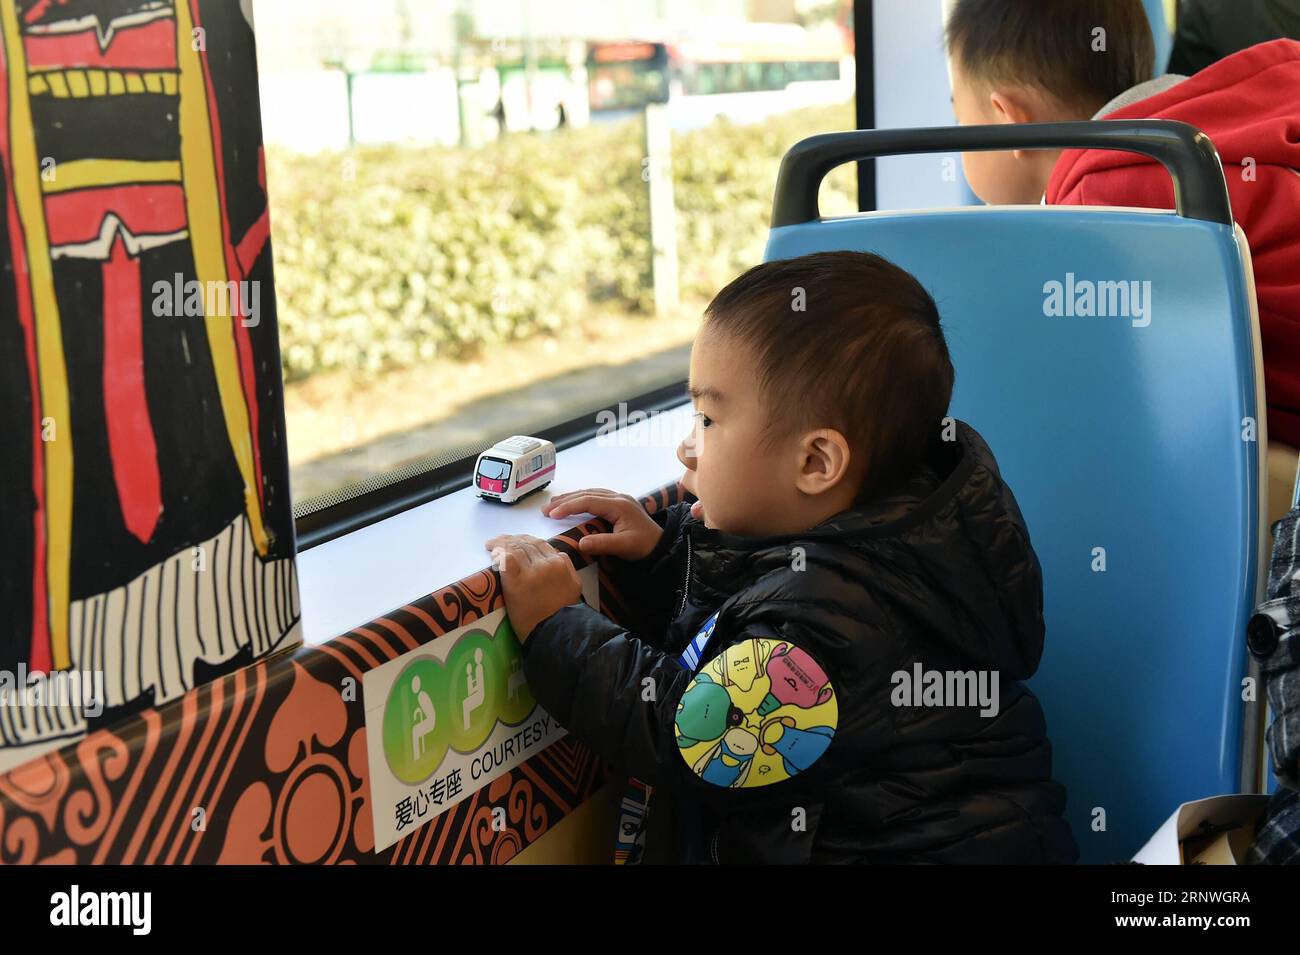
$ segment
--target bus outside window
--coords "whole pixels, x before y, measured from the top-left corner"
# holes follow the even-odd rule
[[[640,110],[653,103],[669,103],[676,128],[693,128],[701,116],[709,120],[719,116],[744,122],[758,115],[769,115],[820,102],[847,100],[852,90],[852,63],[846,39],[835,31],[815,33],[792,24],[752,24],[715,38],[690,37],[680,42],[611,42],[590,44],[588,56],[588,75],[591,86],[590,106],[593,113]]]
[[[664,43],[604,43],[591,46],[588,56],[589,102],[591,111],[632,110],[642,108],[649,103],[663,103],[669,101],[669,55]]]

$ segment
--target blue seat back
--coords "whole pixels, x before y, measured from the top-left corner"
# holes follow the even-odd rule
[[[1079,208],[1017,207],[872,214],[778,226],[769,235],[766,260],[844,249],[876,252],[916,275],[938,303],[957,373],[951,414],[969,422],[987,438],[1021,506],[1044,572],[1046,643],[1041,668],[1030,684],[1042,702],[1054,751],[1054,775],[1068,787],[1068,814],[1085,862],[1128,859],[1179,803],[1240,788],[1246,624],[1256,598],[1260,493],[1259,445],[1250,428],[1264,413],[1257,386],[1251,293],[1233,226],[1163,213]],[[1054,313],[1053,281],[1078,304],[1086,282],[1134,282],[1149,294],[1148,313],[1104,317]]]
[[[1155,49],[1154,73],[1158,76],[1166,72],[1173,45],[1173,39],[1164,11],[1164,0],[1144,0],[1144,7],[1151,27]]]

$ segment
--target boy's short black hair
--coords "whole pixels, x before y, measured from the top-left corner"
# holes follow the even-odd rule
[[[718,333],[749,348],[755,361],[755,375],[770,416],[765,442],[827,426],[844,434],[856,459],[867,462],[855,503],[864,503],[892,490],[912,476],[939,441],[952,392],[954,372],[935,301],[914,276],[876,254],[838,250],[765,263],[748,270],[719,292],[707,308],[701,333]]]
[[[1154,76],[1154,40],[1142,0],[957,0],[946,25],[947,48],[968,78],[989,85],[1001,82],[1029,85],[1045,91],[1065,105],[1090,116],[1117,95]],[[1104,49],[1096,49],[1104,36]]]

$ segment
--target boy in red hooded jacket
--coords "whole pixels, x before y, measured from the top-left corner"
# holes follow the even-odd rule
[[[1300,185],[1300,41],[1277,40],[1248,48],[1209,66],[1190,78],[1170,74],[1152,79],[1155,46],[1141,0],[955,0],[946,26],[955,115],[960,125],[1152,118],[1184,121],[1207,132],[1221,156],[1233,211],[1251,249],[1260,322],[1268,411],[1271,522],[1289,510],[1300,442]],[[1171,178],[1157,162],[1135,154],[1100,150],[966,152],[962,164],[971,189],[984,201],[997,204],[1037,203],[1174,208]]]

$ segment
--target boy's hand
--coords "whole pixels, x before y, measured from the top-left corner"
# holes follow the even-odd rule
[[[507,615],[520,642],[525,642],[536,625],[557,611],[580,600],[582,596],[582,583],[571,561],[547,542],[529,535],[500,535],[487,541],[484,546],[490,552],[502,579]]]
[[[590,533],[581,538],[578,547],[586,555],[610,555],[629,560],[639,560],[652,553],[664,531],[646,512],[642,505],[632,496],[603,489],[588,489],[556,495],[542,508],[543,514],[555,519],[578,513],[589,513],[607,520],[614,525],[611,533]]]

